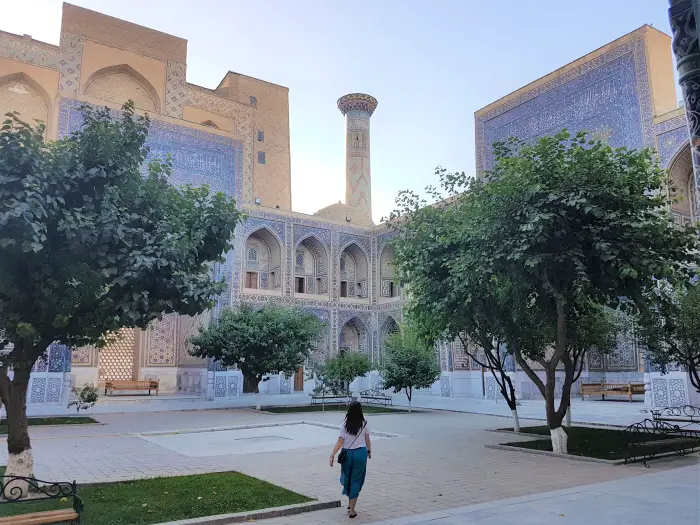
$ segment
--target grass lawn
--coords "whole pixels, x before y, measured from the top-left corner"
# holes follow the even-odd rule
[[[218,473],[140,480],[116,483],[108,483],[82,487],[78,486],[78,494],[86,507],[81,515],[81,525],[145,525],[219,514],[240,512],[307,502],[312,500],[303,496],[263,481],[235,472]],[[0,505],[0,516],[8,516],[23,513],[72,507],[71,498],[65,502],[56,500],[33,503],[17,503]]]
[[[301,406],[269,407],[262,407],[262,410],[266,412],[283,414],[288,413],[315,412],[320,412],[324,411],[322,405],[303,405]],[[362,408],[364,414],[377,414],[399,412],[407,412],[407,410],[381,406],[363,405]],[[325,412],[332,411],[346,412],[348,408],[347,406],[340,404],[335,404],[331,405],[325,405]]]
[[[582,456],[610,460],[625,458],[626,441],[622,430],[615,430],[602,428],[584,427],[577,427],[564,428],[568,435],[568,451],[570,455]],[[549,427],[545,426],[534,426],[532,427],[522,427],[520,432],[548,438],[534,441],[506,443],[504,445],[552,452]],[[674,439],[674,436],[667,436],[650,434],[645,438],[649,441],[659,441],[658,447],[645,447],[650,453],[653,449],[657,454],[672,450],[672,446],[663,444],[664,439]],[[689,443],[695,442],[696,446],[700,446],[700,440],[687,439]],[[511,427],[503,430],[513,430]]]
[[[99,423],[95,419],[88,417],[81,417],[83,416],[73,417],[58,417],[28,418],[28,425],[31,426],[56,425],[71,425],[90,424]],[[0,434],[7,434],[8,430],[7,423],[6,421],[0,421]]]

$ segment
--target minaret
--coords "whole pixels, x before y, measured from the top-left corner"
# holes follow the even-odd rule
[[[368,219],[372,225],[370,150],[370,118],[379,103],[374,97],[364,94],[355,93],[346,95],[340,98],[337,103],[338,107],[346,119],[346,205],[354,208]]]

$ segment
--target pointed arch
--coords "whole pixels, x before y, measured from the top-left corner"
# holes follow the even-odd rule
[[[341,298],[359,298],[366,299],[369,295],[369,257],[357,242],[350,240],[340,251],[338,264],[339,268],[339,289]]]
[[[282,242],[273,231],[266,227],[262,227],[250,232],[246,238],[241,256],[244,279],[241,287],[248,290],[266,290],[281,293],[283,280],[282,271]]]
[[[387,298],[396,298],[400,296],[400,288],[396,279],[394,266],[395,252],[393,244],[389,242],[385,244],[381,252],[379,260],[380,297]]]
[[[138,109],[161,113],[161,102],[157,91],[154,87],[143,75],[127,64],[120,64],[100,69],[91,74],[87,80],[83,91],[85,95],[122,105],[129,99],[133,99]]]
[[[339,331],[338,349],[340,354],[347,352],[359,352],[369,356],[369,332],[365,324],[360,318],[353,316],[343,324]]]
[[[37,82],[24,72],[17,72],[0,77],[0,125],[5,119],[6,113],[15,111],[19,113],[19,118],[31,125],[36,125],[35,119],[43,122],[47,130],[50,126],[51,110],[53,102],[47,91]]]
[[[329,291],[328,280],[328,265],[329,261],[327,248],[315,234],[311,233],[302,238],[295,246],[294,257],[294,263],[295,295],[300,293],[327,296]]]
[[[698,199],[697,190],[694,183],[692,159],[692,155],[689,142],[686,142],[678,151],[669,163],[668,174],[668,180],[669,196],[672,200],[671,205],[672,214],[676,223],[681,224],[687,224],[698,220]]]

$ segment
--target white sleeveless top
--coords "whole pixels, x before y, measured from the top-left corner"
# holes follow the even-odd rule
[[[352,450],[366,447],[366,436],[369,435],[369,430],[368,425],[366,422],[358,435],[348,434],[345,428],[345,423],[344,421],[340,428],[340,432],[339,437],[345,439],[341,448]]]

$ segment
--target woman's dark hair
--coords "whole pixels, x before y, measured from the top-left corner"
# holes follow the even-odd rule
[[[365,422],[361,404],[357,401],[353,401],[349,406],[344,424],[347,433],[353,435],[358,435]]]

